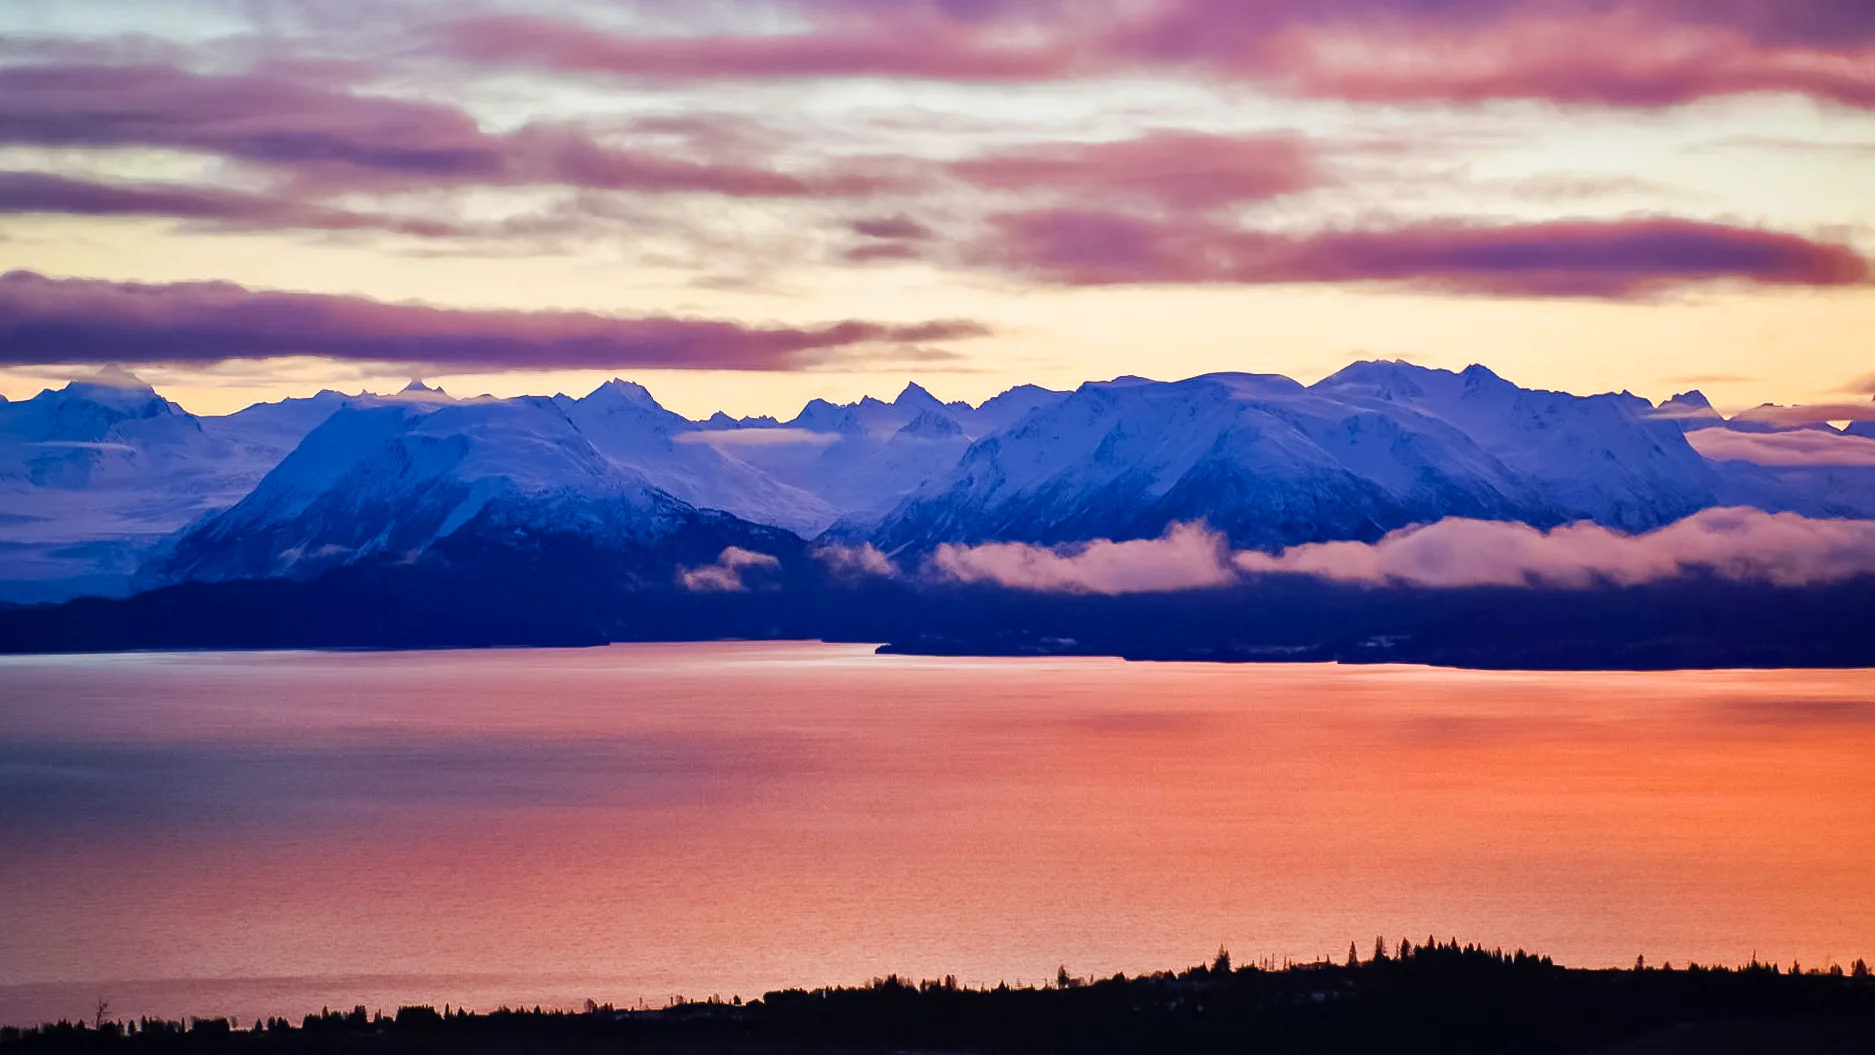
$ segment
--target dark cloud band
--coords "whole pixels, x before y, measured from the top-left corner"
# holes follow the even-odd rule
[[[1632,298],[1700,282],[1731,280],[1772,285],[1831,287],[1869,282],[1869,263],[1850,247],[1813,241],[1783,232],[1673,219],[1562,222],[1491,226],[1437,221],[1379,230],[1338,230],[1294,235],[1248,230],[1200,218],[1150,219],[1123,214],[1069,210],[1041,210],[1001,216],[985,262],[1020,274],[1068,285],[1182,284],[1389,283],[1464,293],[1515,296]]]
[[[733,322],[657,316],[629,318],[570,312],[469,311],[306,293],[258,291],[227,283],[130,284],[88,279],[55,279],[17,270],[0,276],[0,363],[15,365],[145,363],[201,365],[225,361],[299,356],[406,365],[435,373],[637,368],[763,371],[797,369],[835,363],[862,365],[870,355],[889,356],[902,346],[919,346],[978,337],[989,332],[982,324],[953,320],[904,325],[852,320],[814,327],[751,327]]]

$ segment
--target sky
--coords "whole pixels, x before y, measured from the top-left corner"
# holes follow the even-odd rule
[[[1169,380],[1219,370],[1278,372],[1311,382],[1360,357],[1457,368],[1479,361],[1524,386],[1664,397],[1698,387],[1722,407],[1866,400],[1875,386],[1875,7],[1832,0],[1317,0],[167,0],[8,0],[0,13],[0,388],[11,399],[116,362],[196,412],[213,413],[326,388],[387,390],[419,376],[459,394],[583,393],[613,375],[637,379],[680,413],[791,414],[810,398],[890,397],[914,378],[942,398],[980,400],[1023,382],[1060,387],[1132,373]]]

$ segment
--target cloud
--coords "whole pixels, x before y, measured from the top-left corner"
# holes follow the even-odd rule
[[[684,588],[693,592],[746,592],[748,587],[743,578],[744,572],[750,569],[778,569],[781,565],[779,559],[771,555],[754,552],[731,546],[725,549],[715,563],[696,568],[678,568],[678,581]]]
[[[899,568],[887,555],[869,543],[856,546],[847,546],[831,544],[819,546],[813,550],[811,555],[825,566],[836,577],[852,579],[871,577],[891,578],[899,575]]]
[[[1212,52],[1210,62],[1223,73],[1265,81],[1297,95],[1358,102],[1474,104],[1497,100],[1539,100],[1554,103],[1634,108],[1668,107],[1713,97],[1760,93],[1792,93],[1858,107],[1875,106],[1875,82],[1867,40],[1781,39],[1768,21],[1751,26],[1698,17],[1688,4],[1630,4],[1612,8],[1584,2],[1506,9],[1475,19],[1406,18],[1388,22],[1322,22],[1292,24],[1260,38],[1243,52]]]
[[[1302,545],[1277,554],[1230,550],[1225,536],[1200,524],[1174,524],[1161,539],[1118,542],[1105,540],[1052,548],[1019,543],[941,546],[930,560],[929,572],[943,579],[1036,592],[1110,595],[1207,589],[1253,583],[1261,575],[1301,575],[1341,583],[1446,589],[1489,586],[1582,589],[1602,584],[1635,585],[1702,573],[1728,580],[1797,587],[1875,574],[1875,521],[1809,519],[1795,514],[1728,508],[1707,510],[1644,535],[1627,535],[1586,522],[1545,531],[1524,524],[1454,518],[1394,532],[1373,543],[1347,541]]]
[[[803,446],[826,447],[838,441],[840,435],[796,428],[755,427],[723,430],[701,430],[682,433],[673,438],[675,443],[689,445],[703,445],[723,449]]]
[[[1243,572],[1299,574],[1340,582],[1444,588],[1539,585],[1580,589],[1604,582],[1631,585],[1675,578],[1696,570],[1734,581],[1806,586],[1875,573],[1875,521],[1814,520],[1787,513],[1771,514],[1749,509],[1711,509],[1646,534],[1630,536],[1587,523],[1543,531],[1523,524],[1454,519],[1394,532],[1375,543],[1335,542],[1294,547],[1277,556],[1242,551],[1233,560]]]
[[[931,568],[939,577],[962,583],[989,584],[1036,592],[1113,595],[1191,590],[1224,586],[1236,581],[1224,537],[1197,524],[1176,524],[1160,539],[1117,542],[1106,540],[1055,548],[1019,543],[989,543],[973,546],[942,544],[931,557]]]
[[[1852,248],[1768,230],[1666,218],[1503,225],[1439,221],[1382,229],[1277,234],[1199,218],[1151,219],[1111,212],[1048,208],[997,217],[994,236],[980,253],[981,262],[1039,279],[1070,285],[1163,284],[1391,283],[1456,292],[1510,296],[1635,298],[1706,280],[1734,280],[1773,285],[1841,286],[1868,282],[1870,264]]]
[[[227,230],[302,229],[337,231],[376,229],[422,237],[445,237],[466,233],[464,226],[445,222],[363,213],[319,206],[287,197],[247,193],[221,188],[149,183],[101,183],[36,172],[0,172],[0,214],[46,213],[91,216],[153,216],[199,221]]]
[[[781,370],[901,354],[901,347],[976,337],[988,332],[982,325],[962,320],[903,325],[851,320],[810,328],[756,328],[732,322],[659,316],[628,318],[571,312],[472,311],[307,293],[259,291],[228,283],[133,284],[91,279],[55,279],[17,270],[0,276],[0,363],[20,365],[130,363],[210,364],[231,360],[300,356],[412,366],[419,373],[643,367],[678,369]]]
[[[850,248],[841,255],[849,263],[863,264],[886,262],[897,262],[921,259],[924,255],[923,250],[915,243],[899,241],[885,241],[865,244]]]
[[[605,145],[577,125],[536,122],[502,133],[487,132],[468,112],[448,104],[353,92],[321,82],[303,82],[256,74],[207,75],[164,66],[50,66],[0,67],[0,144],[84,148],[151,147],[205,153],[288,175],[295,191],[302,195],[469,185],[561,185],[589,189],[703,193],[745,197],[845,196],[867,193],[884,185],[879,178],[861,173],[791,174],[748,161],[678,157],[668,149],[634,150]]]
[[[1049,192],[1079,203],[1095,201],[1142,202],[1181,209],[1209,209],[1270,199],[1312,188],[1322,182],[1313,150],[1305,138],[1292,134],[1227,136],[1161,130],[1129,140],[1099,143],[1033,145],[952,164],[951,174],[984,189],[1025,192]]]
[[[1688,433],[1687,440],[1702,456],[1715,461],[1739,461],[1768,466],[1875,466],[1875,440],[1812,429],[1770,433],[1741,432],[1722,428],[1707,428]]]
[[[779,79],[842,77],[880,77],[989,82],[1045,80],[1065,75],[1073,69],[1069,57],[1055,44],[998,43],[993,30],[934,16],[914,4],[896,7],[894,20],[862,18],[801,33],[633,36],[605,32],[590,26],[535,16],[492,15],[460,19],[439,27],[437,44],[444,53],[465,61],[588,73],[608,73],[640,80]]]
[[[1275,0],[1093,0],[1076,4],[971,0],[907,0],[889,5],[840,0],[809,0],[794,6],[800,28],[787,32],[723,33],[700,25],[697,32],[635,36],[566,21],[524,16],[468,17],[441,27],[436,47],[462,61],[611,75],[655,82],[714,79],[899,78],[972,82],[1029,82],[1150,73],[1254,84],[1303,96],[1388,103],[1531,99],[1597,106],[1660,107],[1716,96],[1769,92],[1795,93],[1855,106],[1875,106],[1875,21],[1865,5],[1832,0],[1729,0],[1551,0],[1527,4],[1455,3],[1450,0],[1329,0],[1307,4]]]
[[[854,233],[867,238],[886,240],[923,240],[932,237],[933,233],[929,228],[905,215],[887,217],[863,218],[852,222],[849,226]]]
[[[1836,421],[1875,421],[1875,403],[1851,404],[1807,404],[1791,406],[1768,404],[1741,411],[1730,420],[1738,422],[1796,428]]]

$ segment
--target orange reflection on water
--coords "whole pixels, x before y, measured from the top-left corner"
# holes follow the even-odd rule
[[[1241,961],[1344,955],[1348,942],[1436,936],[1541,950],[1573,965],[1762,958],[1818,964],[1875,954],[1875,682],[1868,671],[1515,674],[1321,666],[1136,665],[1106,660],[925,660],[828,645],[696,645],[525,652],[151,656],[0,660],[0,835],[21,850],[0,862],[0,1019],[81,1013],[104,985],[121,1013],[298,1014],[326,1003],[618,1001],[858,981],[886,972],[992,981],[1188,966],[1227,944]]]

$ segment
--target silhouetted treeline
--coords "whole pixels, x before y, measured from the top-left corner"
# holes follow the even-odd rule
[[[1063,969],[1052,987],[966,988],[951,980],[912,982],[889,976],[862,988],[776,991],[750,1003],[679,1003],[654,1011],[620,1011],[590,1004],[584,1013],[513,1009],[484,1014],[406,1006],[390,1016],[358,1009],[238,1027],[224,1020],[70,1023],[0,1031],[0,1055],[325,1055],[428,1055],[520,1052],[591,1053],[1023,1052],[1526,1053],[1791,1050],[1818,1053],[1875,1051],[1875,983],[1864,964],[1822,971],[1754,964],[1738,970],[1689,966],[1590,971],[1560,968],[1544,957],[1444,944],[1401,944],[1343,964],[1233,967],[1227,955],[1184,972],[1078,980]]]

